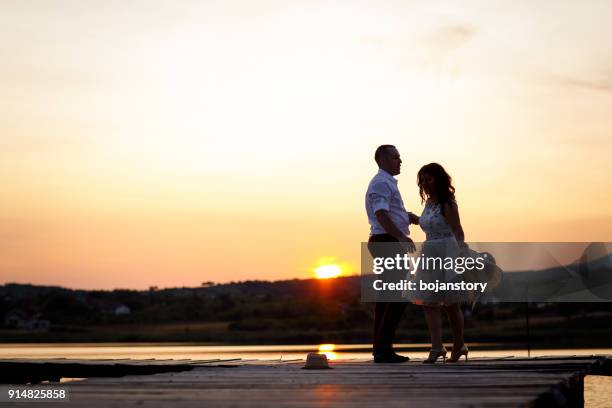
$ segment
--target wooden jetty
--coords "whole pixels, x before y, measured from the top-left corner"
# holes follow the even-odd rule
[[[452,408],[584,407],[584,378],[587,374],[612,375],[612,360],[606,356],[569,356],[563,357],[520,358],[474,358],[466,362],[429,365],[416,361],[400,364],[373,364],[371,360],[337,360],[331,362],[332,370],[303,370],[304,360],[130,360],[78,360],[58,359],[40,360],[10,359],[0,360],[0,382],[17,384],[16,378],[33,382],[49,380],[58,381],[60,377],[87,378],[81,381],[61,384],[70,389],[70,402],[60,403],[45,402],[45,406],[85,406],[89,408],[138,406],[153,407],[327,407],[331,408],[370,407]],[[1,406],[24,407],[23,403],[5,403]],[[13,381],[7,381],[12,374]]]

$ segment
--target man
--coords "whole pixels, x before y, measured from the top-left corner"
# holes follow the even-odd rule
[[[406,211],[394,176],[399,174],[402,161],[398,151],[393,145],[381,145],[376,149],[375,160],[379,168],[378,172],[369,183],[365,199],[365,205],[369,223],[371,228],[368,247],[373,257],[388,256],[389,248],[395,245],[376,245],[376,243],[400,243],[396,246],[412,252],[416,249],[413,241],[407,236],[409,232],[408,227],[411,222],[417,224],[419,220],[417,216]],[[399,363],[409,361],[408,357],[397,355],[393,349],[393,339],[395,332],[406,306],[407,302],[375,302],[373,353],[375,363]]]

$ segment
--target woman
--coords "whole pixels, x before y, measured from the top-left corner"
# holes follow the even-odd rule
[[[426,234],[426,240],[423,245],[422,257],[443,258],[458,256],[464,244],[464,234],[461,224],[451,178],[441,165],[433,162],[422,167],[418,172],[417,181],[421,198],[425,206],[419,221],[420,226]],[[423,307],[431,338],[432,346],[429,356],[424,363],[435,363],[438,358],[442,357],[444,361],[457,362],[463,355],[467,361],[468,350],[464,343],[464,322],[460,304],[464,300],[461,293],[455,293],[448,291],[417,291],[412,300]],[[462,278],[455,271],[438,266],[431,269],[421,267],[416,274],[417,281],[434,282],[444,282],[455,281]],[[454,340],[451,357],[446,359],[447,351],[442,342],[442,330],[441,313],[442,309],[447,314],[450,324]]]

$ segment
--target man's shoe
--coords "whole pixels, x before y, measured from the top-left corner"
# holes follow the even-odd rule
[[[408,361],[411,359],[408,357],[399,355],[392,351],[390,352],[380,353],[374,352],[373,354],[375,363],[403,363]]]

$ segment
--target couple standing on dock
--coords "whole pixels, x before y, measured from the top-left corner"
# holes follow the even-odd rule
[[[410,224],[420,225],[426,235],[426,240],[423,245],[423,253],[429,248],[453,248],[453,252],[459,252],[464,245],[464,234],[461,224],[451,178],[441,165],[434,163],[427,164],[420,169],[417,176],[417,182],[421,199],[426,204],[420,217],[406,210],[394,176],[400,174],[402,160],[396,147],[392,145],[381,145],[376,150],[374,157],[379,169],[368,186],[365,202],[368,219],[370,226],[369,249],[373,257],[383,256],[377,243],[398,243],[407,251],[413,253],[416,249],[414,242],[408,237]],[[444,293],[421,293],[411,297],[410,301],[423,307],[431,338],[432,346],[425,363],[435,363],[441,356],[445,361],[456,362],[463,356],[467,359],[468,350],[464,343],[464,321],[460,306],[461,300],[446,297]],[[376,363],[402,363],[410,358],[396,354],[393,348],[393,337],[408,302],[390,302],[380,301],[375,303],[374,324],[373,357]],[[442,309],[447,314],[453,334],[454,342],[450,358],[446,359],[447,351],[442,342]],[[452,278],[444,270],[430,276]],[[423,276],[418,271],[416,276]]]

